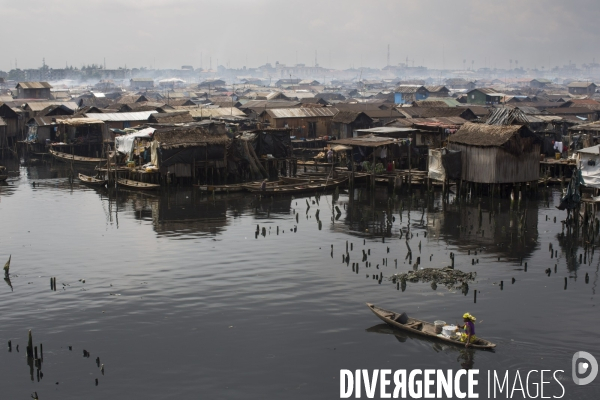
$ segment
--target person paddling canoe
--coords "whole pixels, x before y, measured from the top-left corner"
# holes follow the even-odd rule
[[[461,342],[466,342],[465,347],[470,347],[470,344],[475,342],[478,339],[475,335],[475,328],[474,321],[477,319],[469,313],[465,313],[463,316],[464,325],[461,327],[465,332],[461,334]]]

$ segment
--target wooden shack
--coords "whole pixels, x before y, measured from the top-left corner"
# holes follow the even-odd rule
[[[86,117],[101,120],[107,124],[108,128],[113,129],[119,129],[132,128],[147,123],[149,118],[153,114],[158,112],[155,111],[141,111],[137,112],[109,113],[89,113],[84,114]]]
[[[363,112],[359,111],[340,111],[332,118],[332,127],[331,129],[332,135],[342,139],[355,137],[354,132],[358,129],[366,129],[370,128],[373,122],[373,119]]]
[[[19,109],[11,107],[5,103],[0,105],[0,116],[3,120],[5,125],[4,130],[4,134],[1,139],[0,137],[1,143],[0,147],[12,146],[17,139],[18,138],[23,135],[24,125],[23,111]]]
[[[191,178],[190,182],[202,181],[214,183],[226,177],[226,148],[229,140],[226,134],[225,124],[207,121],[180,126],[158,127],[154,134],[153,139],[155,143],[151,146],[152,161],[159,169],[163,176],[168,174],[176,178]]]
[[[7,125],[5,121],[0,116],[0,154],[3,158],[3,152],[6,146],[7,149],[8,147],[6,129],[7,131]]]
[[[51,140],[61,140],[67,143],[87,146],[92,145],[96,145],[101,146],[104,141],[111,141],[114,139],[104,122],[98,119],[90,118],[70,118],[65,116],[64,118],[55,117],[53,122],[57,125],[57,129],[54,133],[54,137],[50,137]]]
[[[490,184],[500,183],[505,184],[537,181],[539,177],[539,171],[541,140],[525,125],[494,126],[485,124],[465,123],[457,132],[449,137],[447,146],[449,150],[461,151],[462,165],[461,180],[468,182]]]
[[[144,89],[153,88],[154,86],[154,80],[151,78],[133,78],[131,79],[130,80],[130,87],[133,89]]]
[[[51,99],[51,90],[52,86],[47,82],[19,82],[16,87],[17,91],[16,99]]]
[[[271,128],[292,128],[296,137],[301,138],[314,138],[322,136],[331,136],[331,122],[334,115],[338,113],[338,109],[331,107],[321,107],[319,108],[295,108],[265,109],[259,116],[259,121]]]

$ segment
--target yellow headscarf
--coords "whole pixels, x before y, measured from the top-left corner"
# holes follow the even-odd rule
[[[463,319],[466,319],[471,321],[475,321],[477,319],[469,313],[465,313],[463,316]]]

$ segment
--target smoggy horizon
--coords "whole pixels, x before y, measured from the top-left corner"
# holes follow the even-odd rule
[[[493,3],[465,0],[446,2],[430,0],[418,1],[349,0],[342,2],[319,2],[312,0],[284,3],[272,0],[226,0],[222,1],[150,0],[142,2],[106,0],[92,0],[84,4],[73,0],[16,2],[0,0],[4,18],[0,30],[6,37],[19,38],[5,42],[0,70],[39,68],[43,61],[52,68],[75,67],[96,63],[110,68],[144,68],[167,69],[190,65],[195,68],[214,69],[219,65],[229,68],[257,67],[269,63],[317,65],[336,70],[365,67],[379,68],[401,64],[448,70],[489,68],[506,69],[518,68],[547,70],[570,63],[581,65],[595,62],[594,45],[600,38],[600,28],[594,21],[600,10],[600,3],[593,0],[583,0],[567,3],[556,0],[506,1]]]

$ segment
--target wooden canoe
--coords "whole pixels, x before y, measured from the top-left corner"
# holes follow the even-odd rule
[[[324,182],[328,179],[327,178],[326,176],[321,177],[313,176],[299,176],[295,177],[280,177],[280,181],[284,184],[294,184],[316,182]],[[331,182],[331,177],[330,180]]]
[[[260,190],[261,184],[262,186],[262,181],[251,181],[253,182],[249,182],[240,184],[240,186],[244,189],[249,191],[256,190]],[[284,183],[281,181],[271,181],[266,183],[267,188],[268,187],[273,187],[282,185]]]
[[[294,184],[285,185],[269,186],[264,190],[259,187],[246,187],[250,192],[270,195],[279,194],[291,194],[306,193],[318,191],[323,191],[331,189],[343,184],[347,181],[347,177],[342,179],[325,181]]]
[[[234,185],[193,185],[201,191],[206,192],[225,193],[236,192],[245,191],[244,187],[242,185],[238,185],[232,184]]]
[[[320,182],[324,180],[321,178],[317,178],[317,179],[309,177],[304,178],[296,177],[280,177],[280,179],[281,183],[285,185],[298,184],[308,183],[317,181]]]
[[[79,173],[78,176],[80,181],[85,184],[87,185],[94,186],[105,186],[107,182],[107,180],[99,179]]]
[[[160,184],[154,184],[136,181],[132,180],[124,179],[117,179],[118,185],[132,189],[143,190],[155,190],[160,188]]]
[[[366,303],[368,307],[376,316],[389,325],[395,328],[448,343],[464,347],[466,344],[458,340],[449,338],[435,333],[435,327],[433,323],[420,320],[409,317],[407,322],[403,324],[397,321],[401,314],[380,308],[370,303]],[[496,347],[496,344],[480,338],[478,338],[476,342],[471,344],[470,348],[487,349],[492,349]]]
[[[106,164],[107,159],[99,158],[78,156],[71,154],[59,152],[49,148],[49,153],[56,159],[60,161],[70,163],[90,166],[95,165],[102,164]]]

